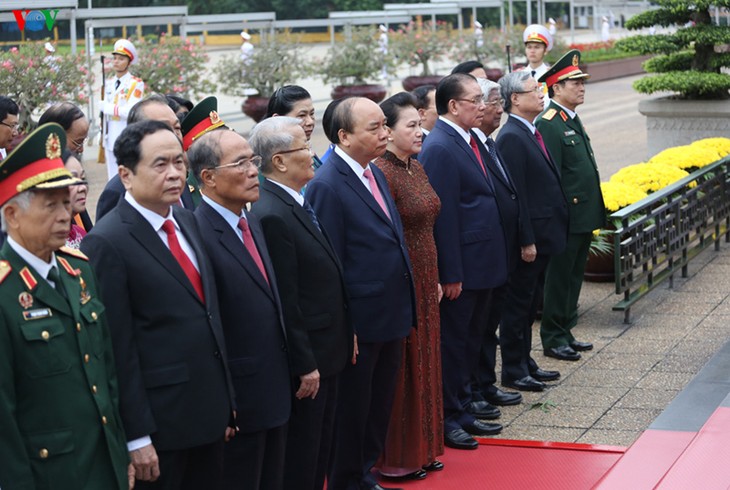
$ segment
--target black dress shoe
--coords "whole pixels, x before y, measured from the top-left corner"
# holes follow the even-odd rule
[[[368,487],[366,486],[361,486],[361,489],[366,490],[405,490],[399,487],[383,487],[378,484],[374,484],[376,485]]]
[[[463,427],[465,431],[473,436],[478,436],[495,435],[500,433],[503,428],[501,424],[493,423],[482,422],[476,419],[474,422]]]
[[[475,401],[470,403],[467,407],[467,412],[474,416],[474,417],[478,419],[493,420],[499,418],[501,415],[501,411],[496,407],[492,405],[485,401]]]
[[[434,460],[433,462],[427,465],[424,465],[422,468],[427,471],[432,472],[437,471],[441,471],[444,469],[444,465],[441,461],[437,460]]]
[[[445,434],[444,439],[445,446],[456,449],[467,449],[472,450],[478,448],[478,442],[468,433],[462,429],[455,429]]]
[[[573,361],[577,361],[581,359],[581,355],[579,354],[568,345],[563,345],[558,347],[552,348],[548,348],[544,349],[544,355],[548,357],[552,357],[560,360]]]
[[[385,478],[396,481],[401,480],[399,481],[410,480],[422,480],[427,477],[427,473],[423,468],[414,472],[399,476],[381,475]]]
[[[496,388],[496,392],[492,392],[484,393],[483,396],[490,404],[500,406],[507,406],[520,404],[522,400],[522,396],[520,393],[512,392],[506,392]]]
[[[536,392],[543,391],[546,387],[545,383],[542,382],[535,379],[531,376],[527,376],[520,379],[508,382],[504,381],[502,383],[503,386],[515,389],[522,391],[532,391]]]
[[[556,371],[548,370],[544,370],[539,368],[534,372],[529,374],[535,379],[543,382],[556,380],[560,378],[560,372]]]
[[[574,341],[570,342],[570,346],[573,350],[578,351],[589,351],[593,349],[593,344],[588,342],[581,342],[576,340],[572,340]]]

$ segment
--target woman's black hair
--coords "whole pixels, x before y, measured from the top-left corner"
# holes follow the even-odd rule
[[[307,99],[311,99],[310,93],[302,87],[297,85],[287,85],[281,87],[274,92],[270,98],[268,103],[267,112],[264,119],[271,117],[275,114],[281,115],[285,115],[291,112],[295,103]]]

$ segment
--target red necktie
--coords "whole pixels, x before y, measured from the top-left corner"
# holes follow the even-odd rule
[[[485,175],[487,174],[480,152],[475,139],[472,135],[470,138],[470,146],[474,153]]]
[[[546,157],[550,160],[550,157],[546,147],[544,143],[544,141],[540,133],[536,128],[535,130],[535,137],[538,143],[542,149]]]
[[[388,210],[373,174],[370,168],[368,167],[363,174],[367,179],[370,185],[371,192],[376,201],[379,205],[388,218],[390,219],[390,214]]]
[[[251,257],[253,259],[266,282],[270,284],[263,262],[253,239],[251,231],[245,218],[240,218],[238,226],[241,229],[243,238],[244,245]]]
[[[202,301],[205,302],[205,298],[204,293],[201,276],[188,256],[182,249],[178,240],[174,224],[171,220],[165,220],[162,227],[167,235],[169,249],[181,267],[183,271],[190,281],[193,287]]]

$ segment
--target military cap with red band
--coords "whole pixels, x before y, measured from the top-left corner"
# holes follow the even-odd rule
[[[550,87],[557,83],[567,79],[588,79],[590,75],[581,71],[579,66],[581,53],[577,50],[570,50],[564,55],[544,74],[537,81],[543,83]]]
[[[218,128],[224,126],[225,122],[219,116],[217,110],[217,98],[213,96],[206,98],[200,102],[186,115],[181,124],[181,128],[183,136],[183,149],[187,151],[194,141],[208,132]]]
[[[66,147],[66,139],[65,132],[61,126],[55,123],[48,123],[39,127],[24,139],[5,159],[0,162],[0,207],[19,194],[30,189],[53,189],[86,183],[84,181],[73,176],[64,166],[61,156],[62,149]]]

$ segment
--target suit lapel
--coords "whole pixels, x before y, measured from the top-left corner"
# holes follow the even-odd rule
[[[333,153],[328,161],[334,162],[337,166],[339,171],[345,175],[345,181],[347,185],[353,189],[353,190],[377,216],[393,228],[393,222],[385,214],[373,196],[368,190],[363,183],[349,166],[339,155]],[[393,211],[388,204],[388,199],[386,198],[383,185],[378,180],[377,172],[373,172],[374,176],[388,208],[392,217]]]
[[[515,192],[513,185],[508,174],[508,170],[502,161],[498,164],[503,168],[499,168],[489,152],[487,147],[477,137],[477,144],[484,162],[490,173],[488,179],[493,176],[512,192]],[[498,158],[500,157],[498,151],[495,146],[495,152]],[[474,134],[472,137],[476,137]]]
[[[470,162],[486,182],[490,189],[494,192],[493,184],[482,168],[474,152],[471,147],[457,131],[448,124],[441,120],[438,120],[434,129],[437,127],[441,129],[453,139],[454,143],[464,154],[463,156]],[[474,136],[470,131],[470,136],[474,138]]]
[[[129,232],[149,254],[179,282],[184,286],[198,302],[200,298],[179,264],[170,251],[149,223],[145,220],[143,216],[132,207],[129,203],[122,199],[118,205],[121,219],[129,226]],[[183,233],[190,244],[189,236],[183,229]]]
[[[523,123],[510,117],[506,125],[504,126],[510,125],[516,131],[520,131],[524,133],[526,139],[529,140],[534,147],[540,154],[542,156],[543,160],[547,162],[549,168],[559,177],[559,173],[552,159],[548,157],[540,146],[536,138]]]

